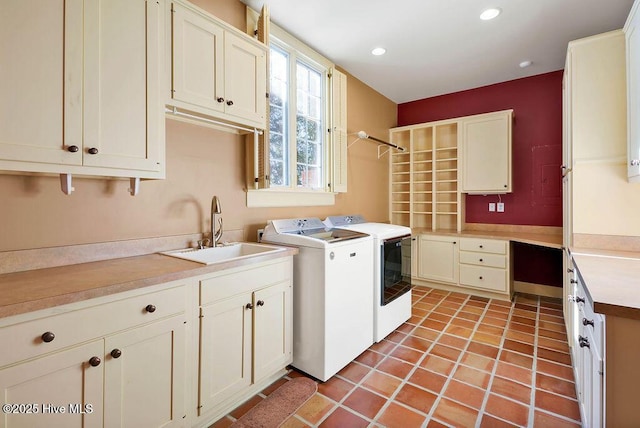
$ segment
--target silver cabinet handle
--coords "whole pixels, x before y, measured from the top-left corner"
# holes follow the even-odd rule
[[[630,161],[630,165],[633,166],[639,166],[640,164],[640,160],[638,159],[634,159]]]

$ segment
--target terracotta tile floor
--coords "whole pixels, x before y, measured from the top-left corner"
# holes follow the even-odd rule
[[[517,295],[511,303],[416,286],[413,290],[413,313],[411,319],[382,341],[372,346],[327,382],[319,384],[317,393],[284,423],[283,427],[399,427],[485,427],[492,428],[520,426],[539,427],[580,427],[580,417],[563,318],[561,301],[542,297]],[[285,381],[304,374],[293,371],[212,426],[218,428],[227,426]]]

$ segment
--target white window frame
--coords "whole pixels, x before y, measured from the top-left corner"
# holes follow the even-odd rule
[[[295,179],[296,161],[296,112],[294,108],[290,109],[288,119],[292,136],[289,141],[290,161],[289,168],[292,168],[289,186],[275,186],[264,189],[247,189],[247,207],[254,207],[319,206],[335,205],[335,195],[329,187],[332,170],[331,146],[332,142],[330,133],[328,132],[331,120],[331,93],[328,75],[335,66],[331,61],[321,55],[275,24],[271,23],[270,42],[279,48],[288,52],[290,56],[291,69],[295,69],[298,57],[303,62],[322,70],[323,78],[323,88],[325,104],[323,110],[324,117],[323,130],[323,162],[322,166],[323,182],[323,187],[318,189],[298,187]],[[296,86],[290,85],[289,89],[290,93],[289,97],[295,97]]]

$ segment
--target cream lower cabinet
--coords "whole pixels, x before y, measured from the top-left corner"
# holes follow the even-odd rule
[[[415,283],[456,291],[503,299],[511,299],[510,259],[509,254],[509,242],[495,239],[471,238],[461,236],[422,234],[417,237],[418,242],[417,249],[414,255],[417,259],[413,272]]]
[[[509,281],[508,270],[509,260],[508,255],[509,243],[505,241],[475,238],[460,238],[460,284],[465,286],[496,293],[509,294]]]
[[[3,13],[0,19],[0,36],[7,49],[0,49],[0,61],[3,65],[0,107],[0,170],[52,173],[66,173],[118,177],[164,178],[165,141],[163,104],[160,100],[164,49],[164,1],[126,0],[88,0],[60,1],[36,0],[29,2],[2,2]]]
[[[209,116],[262,129],[266,128],[267,80],[267,47],[188,2],[173,2],[171,6],[172,10],[172,84],[170,98],[167,103],[173,106]]]
[[[604,427],[604,362],[605,342],[604,338],[605,322],[605,317],[594,312],[593,303],[581,280],[576,267],[572,266],[574,270],[572,285],[573,293],[569,295],[570,314],[572,318],[570,323],[572,331],[569,336],[569,340],[572,347],[572,355],[577,394],[583,425],[587,427]]]
[[[454,284],[458,282],[459,273],[458,268],[458,238],[447,236],[425,235],[418,235],[418,269],[417,276],[422,279],[430,280]]]
[[[185,410],[184,392],[185,382],[185,320],[183,316],[176,316],[105,338],[104,427],[162,427],[181,426]]]
[[[247,393],[253,385],[257,385],[280,371],[292,361],[292,258],[288,258],[243,270],[232,270],[201,281],[200,338],[200,366],[199,415],[210,413],[222,416],[225,408]]]
[[[15,364],[0,370],[0,393],[3,398],[3,404],[13,406],[4,410],[0,416],[0,428],[34,427],[68,428],[81,427],[102,427],[103,407],[104,365],[93,366],[88,362],[92,358],[99,358],[103,355],[104,345],[102,339],[44,356]],[[86,413],[72,412],[71,405]]]
[[[161,427],[182,426],[185,415],[185,380],[186,376],[185,355],[185,288],[175,286],[167,289],[114,301],[103,301],[99,304],[86,302],[95,306],[74,305],[67,311],[59,313],[60,309],[45,311],[45,316],[0,327],[0,340],[14,345],[0,350],[0,392],[6,404],[33,405],[32,410],[35,414],[25,414],[29,409],[25,407],[15,408],[18,413],[6,412],[0,413],[0,428],[30,427]]]

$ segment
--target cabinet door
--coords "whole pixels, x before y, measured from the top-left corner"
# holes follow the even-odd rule
[[[463,121],[462,158],[463,169],[462,174],[462,192],[473,193],[504,193],[511,192],[511,111],[483,116]]]
[[[105,338],[105,427],[170,427],[182,424],[185,413],[185,352],[186,346],[184,316],[175,316],[162,321],[159,321],[112,336]]]
[[[99,340],[22,363],[0,370],[0,393],[3,398],[3,404],[23,404],[32,403],[38,406],[38,414],[16,414],[4,412],[0,415],[0,428],[46,428],[101,427],[103,415],[103,363],[94,367],[89,364],[89,360],[93,357],[101,358],[104,352],[103,340]]]
[[[272,374],[286,366],[292,360],[292,288],[291,281],[286,281],[255,292],[254,297],[254,347],[253,379],[254,383],[267,376]]]
[[[237,296],[201,307],[200,346],[200,392],[199,413],[203,413],[216,403],[251,384],[252,306],[252,294],[242,294]]]
[[[84,102],[84,131],[83,164],[87,166],[103,167],[145,171],[159,171],[161,167],[164,139],[164,116],[159,96],[161,62],[162,18],[164,8],[161,1],[131,0],[85,0],[84,13],[84,60],[85,83]]]
[[[418,238],[418,244],[419,248],[418,253],[418,277],[429,280],[457,284],[458,280],[458,247],[457,238],[453,237],[442,236],[420,235]]]
[[[640,78],[638,74],[640,70],[640,14],[637,12],[638,8],[637,3],[633,8],[624,29],[626,42],[626,68],[627,90],[627,133],[628,155],[628,175],[629,181],[636,182],[640,180],[640,87]]]
[[[224,57],[225,91],[226,96],[225,105],[225,110],[227,114],[243,119],[242,122],[252,124],[260,128],[265,128],[266,110],[266,53],[264,49],[229,32],[225,32]]]
[[[224,77],[223,68],[224,30],[211,20],[179,4],[173,3],[173,27],[172,31],[173,45],[173,58],[172,63],[173,85],[171,98],[194,106],[221,112],[224,111]]]
[[[0,63],[2,67],[0,86],[0,160],[77,165],[82,163],[82,153],[67,151],[68,146],[82,147],[82,0],[63,1],[57,0],[3,1],[0,17]]]

